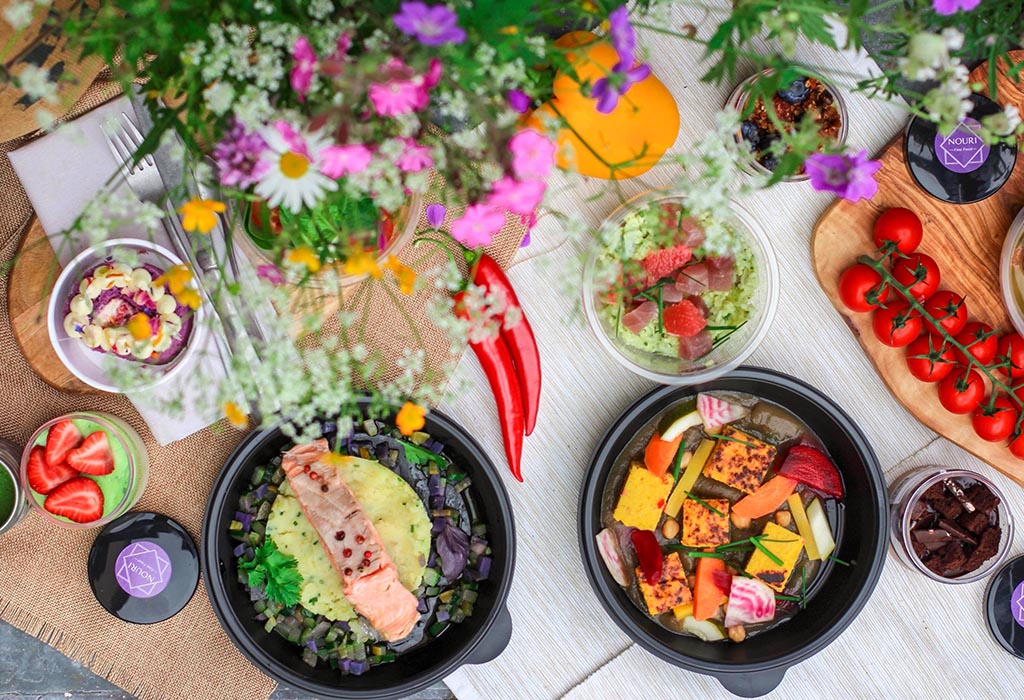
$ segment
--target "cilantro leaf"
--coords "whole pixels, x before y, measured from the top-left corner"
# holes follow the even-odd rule
[[[303,578],[297,568],[297,562],[295,558],[278,550],[274,542],[269,538],[254,551],[254,559],[240,563],[239,568],[247,573],[250,588],[263,588],[268,598],[285,606],[294,606],[299,602]]]
[[[400,440],[404,447],[406,459],[414,464],[423,465],[433,462],[440,468],[444,468],[446,465],[444,458],[437,454],[427,449],[404,440]]]

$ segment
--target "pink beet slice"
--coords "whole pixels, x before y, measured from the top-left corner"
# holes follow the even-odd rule
[[[827,455],[812,447],[804,445],[795,445],[789,451],[778,473],[804,484],[824,495],[835,498],[843,498],[844,490],[839,472],[834,464]]]

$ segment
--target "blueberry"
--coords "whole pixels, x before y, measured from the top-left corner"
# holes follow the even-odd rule
[[[777,91],[777,96],[784,101],[790,104],[798,104],[806,100],[809,94],[809,88],[805,85],[806,80],[804,77],[791,82],[787,88]]]
[[[779,165],[778,161],[775,155],[768,152],[764,152],[758,157],[758,161],[762,166],[771,171],[774,171]]]
[[[750,121],[744,121],[741,125],[741,132],[742,138],[750,144],[751,150],[755,150],[760,143],[763,134],[757,125]]]

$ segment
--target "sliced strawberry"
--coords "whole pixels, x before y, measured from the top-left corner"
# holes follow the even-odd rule
[[[91,479],[79,476],[68,481],[60,486],[45,499],[44,508],[53,515],[64,517],[74,522],[83,524],[97,521],[102,517],[104,508],[104,500],[102,492],[98,484]]]
[[[822,452],[812,447],[805,445],[795,445],[789,451],[778,473],[800,482],[825,495],[835,498],[842,498],[844,494],[843,484],[838,470],[832,461]]]
[[[45,445],[45,460],[51,467],[65,462],[68,452],[77,447],[82,441],[83,436],[71,420],[62,420],[49,429]]]
[[[64,463],[60,463],[52,467],[46,462],[44,446],[35,446],[31,450],[27,467],[27,477],[31,488],[39,494],[46,495],[50,493],[63,483],[78,476],[78,472]]]
[[[678,245],[673,247],[655,251],[647,255],[641,263],[648,276],[648,281],[653,282],[666,277],[670,277],[687,263],[692,257],[692,251],[687,245]]]
[[[106,433],[98,431],[87,436],[80,446],[67,453],[67,464],[81,473],[96,476],[103,476],[112,473],[114,469],[114,460]]]
[[[706,320],[698,307],[687,298],[678,303],[664,308],[663,315],[664,328],[667,333],[678,336],[689,337],[694,336],[704,329],[707,324]]]

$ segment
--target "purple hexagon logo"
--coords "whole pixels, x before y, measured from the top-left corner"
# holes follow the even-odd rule
[[[951,134],[943,135],[941,131],[936,134],[934,145],[939,161],[946,169],[959,174],[973,172],[983,165],[989,154],[990,148],[977,133],[982,127],[977,120],[968,117],[961,121]]]
[[[1014,619],[1020,627],[1024,627],[1024,580],[1017,585],[1011,596],[1011,612]]]
[[[172,570],[171,562],[164,549],[155,543],[141,541],[130,544],[121,551],[115,562],[115,576],[120,587],[130,596],[141,598],[150,598],[157,595],[164,590],[170,581]]]

